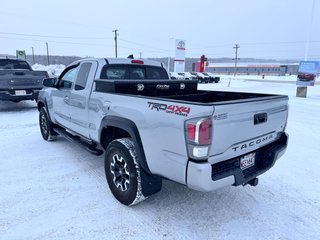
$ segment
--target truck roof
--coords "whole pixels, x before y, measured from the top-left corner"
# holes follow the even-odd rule
[[[100,62],[102,64],[107,64],[105,63],[112,64],[140,64],[152,66],[163,67],[165,66],[160,62],[146,59],[140,59],[122,58],[84,58],[86,59],[82,59],[78,60],[71,64],[72,65],[75,63],[91,60]]]
[[[21,59],[10,57],[0,57],[0,60],[6,60],[17,61],[21,61],[25,62],[28,60],[22,59]]]

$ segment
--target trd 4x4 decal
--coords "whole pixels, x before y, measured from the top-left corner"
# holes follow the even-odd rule
[[[188,107],[174,105],[170,105],[158,103],[152,102],[148,102],[148,106],[151,110],[164,111],[167,113],[174,114],[187,117],[190,112],[192,110]]]

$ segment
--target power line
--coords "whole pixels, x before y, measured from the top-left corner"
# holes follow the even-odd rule
[[[242,45],[275,45],[292,44],[305,44],[306,41],[302,41],[302,40],[300,41],[294,41],[270,42],[247,42],[239,43]],[[192,48],[188,48],[188,51],[199,50],[203,50],[211,48],[215,48],[228,47],[232,45],[231,42],[230,44],[216,45],[207,46]],[[310,43],[320,43],[320,40],[312,40],[314,41],[310,41]]]
[[[39,42],[43,43],[44,42],[61,44],[72,45],[79,45],[88,46],[107,47],[113,47],[113,45],[102,44],[90,43],[86,43],[61,41],[56,41],[48,40],[50,41],[36,39],[26,38],[8,37],[4,37],[0,36],[0,39],[9,39],[18,40],[35,42]],[[142,50],[139,48],[135,48],[123,46],[118,46],[118,48],[122,49],[126,49],[140,51]],[[143,52],[148,53],[162,53],[162,51],[156,51],[146,50]]]
[[[65,36],[47,35],[29,34],[16,33],[8,32],[0,32],[0,34],[10,35],[21,36],[41,37],[46,38],[52,38],[69,39],[102,39],[100,40],[112,39],[112,37],[88,37],[70,36]]]
[[[124,42],[140,46],[144,47],[158,50],[164,52],[168,52],[168,50],[166,50],[159,48],[154,47],[139,43],[127,40],[126,40],[119,38],[118,38],[119,40]]]
[[[76,45],[82,45],[95,46],[99,46],[112,47],[112,45],[100,44],[88,43],[72,42],[56,41],[50,41],[52,40],[46,42],[55,43],[67,44]],[[17,40],[32,41],[41,42],[45,42],[45,40],[34,39],[24,38],[7,37],[4,37],[0,36],[0,38],[5,39],[12,39]]]

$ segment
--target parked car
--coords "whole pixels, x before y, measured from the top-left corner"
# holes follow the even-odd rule
[[[109,188],[116,199],[123,204],[130,206],[161,190],[162,179],[168,179],[186,185],[192,189],[204,192],[212,191],[225,186],[241,186],[248,185],[255,186],[259,183],[257,177],[270,169],[286,150],[288,137],[285,132],[288,114],[288,96],[281,95],[219,91],[197,91],[198,82],[193,80],[170,80],[167,72],[160,62],[146,60],[99,58],[79,60],[69,65],[58,78],[49,78],[44,80],[44,89],[40,91],[38,101],[40,131],[44,140],[51,141],[60,135],[77,144],[96,155],[104,154],[104,168]],[[61,152],[66,147],[61,146]]]
[[[22,100],[36,100],[38,96],[38,92],[42,89],[43,85],[42,84],[43,79],[49,77],[48,73],[45,71],[34,71],[31,67],[28,62],[24,60],[7,58],[2,58],[4,59],[0,59],[0,100],[5,100],[9,101],[18,102]]]
[[[208,72],[204,72],[202,73],[210,78],[210,82],[212,83],[213,82],[218,83],[220,81],[220,77],[215,76],[213,73]]]
[[[210,81],[210,77],[203,74],[204,73],[196,72],[192,72],[192,74],[197,76],[199,84],[200,83],[209,83]]]
[[[180,80],[184,80],[184,77],[175,72],[170,72],[169,75],[170,73],[170,78],[176,80],[174,79]]]
[[[189,72],[183,72],[181,73],[177,73],[182,76],[183,76],[185,80],[197,80],[198,79],[197,76],[194,75]]]

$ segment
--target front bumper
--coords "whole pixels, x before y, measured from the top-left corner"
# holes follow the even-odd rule
[[[189,161],[187,169],[187,185],[189,188],[204,192],[212,191],[222,187],[231,185],[235,186],[244,185],[253,179],[267,171],[274,166],[275,162],[285,153],[287,147],[288,137],[287,133],[282,133],[281,137],[277,140],[255,151],[256,157],[255,165],[245,170],[241,170],[240,165],[240,159],[243,155],[239,156],[235,158],[220,162],[212,165],[208,162],[200,163]]]
[[[38,98],[39,91],[42,89],[22,89],[26,91],[26,94],[24,95],[17,95],[15,94],[15,90],[0,90],[0,100],[7,101],[14,101],[29,100],[33,100]],[[17,88],[16,90],[18,90]]]

